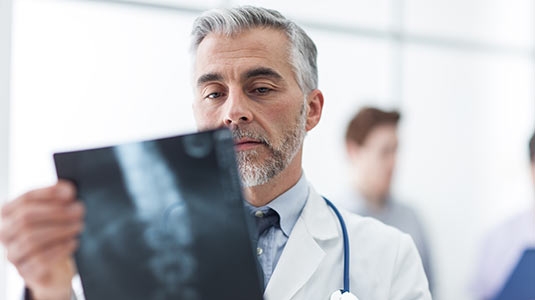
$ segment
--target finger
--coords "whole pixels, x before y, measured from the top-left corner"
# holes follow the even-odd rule
[[[83,204],[79,201],[78,201],[65,205],[56,205],[40,203],[29,207],[23,207],[7,218],[3,220],[2,225],[0,228],[0,239],[4,244],[8,243],[25,232],[30,232],[40,227],[44,227],[52,225],[59,225],[67,223],[82,222],[85,211]]]
[[[36,203],[50,202],[57,203],[66,203],[74,201],[76,196],[76,190],[73,184],[64,180],[62,180],[51,186],[30,191],[9,202],[2,207],[2,217],[5,218],[21,207],[28,205],[33,205]]]
[[[20,275],[28,282],[40,284],[45,284],[47,283],[42,281],[47,279],[46,275],[52,272],[59,272],[57,271],[70,272],[74,270],[65,270],[61,269],[68,266],[57,266],[58,263],[66,259],[71,260],[74,252],[78,247],[79,243],[77,240],[70,240],[65,242],[55,244],[43,251],[38,255],[36,255],[24,262],[18,265],[17,269]],[[75,274],[64,274],[64,276],[71,276]]]
[[[63,244],[71,240],[76,240],[77,235],[82,231],[83,227],[82,222],[72,224],[59,226],[59,225],[38,229],[19,237],[11,243],[8,243],[6,248],[8,260],[15,265],[19,265],[25,261],[30,259],[34,256],[40,256],[40,253],[43,252],[57,244]]]

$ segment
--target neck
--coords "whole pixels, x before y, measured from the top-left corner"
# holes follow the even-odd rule
[[[366,188],[366,186],[357,182],[355,187],[357,191],[361,194],[368,208],[373,211],[378,211],[382,210],[385,206],[386,204],[387,194],[379,193],[370,190]]]
[[[297,183],[301,176],[302,171],[301,162],[302,151],[299,151],[295,156],[291,163],[280,173],[265,184],[251,187],[244,188],[243,192],[247,201],[252,205],[258,207],[266,205],[282,194],[287,191]]]

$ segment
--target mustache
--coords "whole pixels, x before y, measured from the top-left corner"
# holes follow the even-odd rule
[[[264,144],[268,146],[272,146],[269,140],[265,137],[265,134],[252,130],[240,128],[241,127],[235,127],[231,129],[231,131],[234,141],[246,138],[252,139]]]

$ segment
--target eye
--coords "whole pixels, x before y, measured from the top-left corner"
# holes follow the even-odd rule
[[[271,92],[271,89],[266,87],[258,87],[260,88],[256,88],[255,91],[256,92],[260,94],[265,94],[269,92],[270,90]]]
[[[206,98],[211,99],[215,99],[220,98],[223,94],[220,92],[215,92],[208,94],[206,97]]]

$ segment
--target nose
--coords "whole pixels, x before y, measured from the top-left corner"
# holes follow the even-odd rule
[[[253,112],[250,106],[252,103],[249,102],[251,101],[242,91],[231,91],[226,101],[226,111],[224,117],[224,124],[229,127],[235,125],[241,125],[249,123],[253,120]]]

